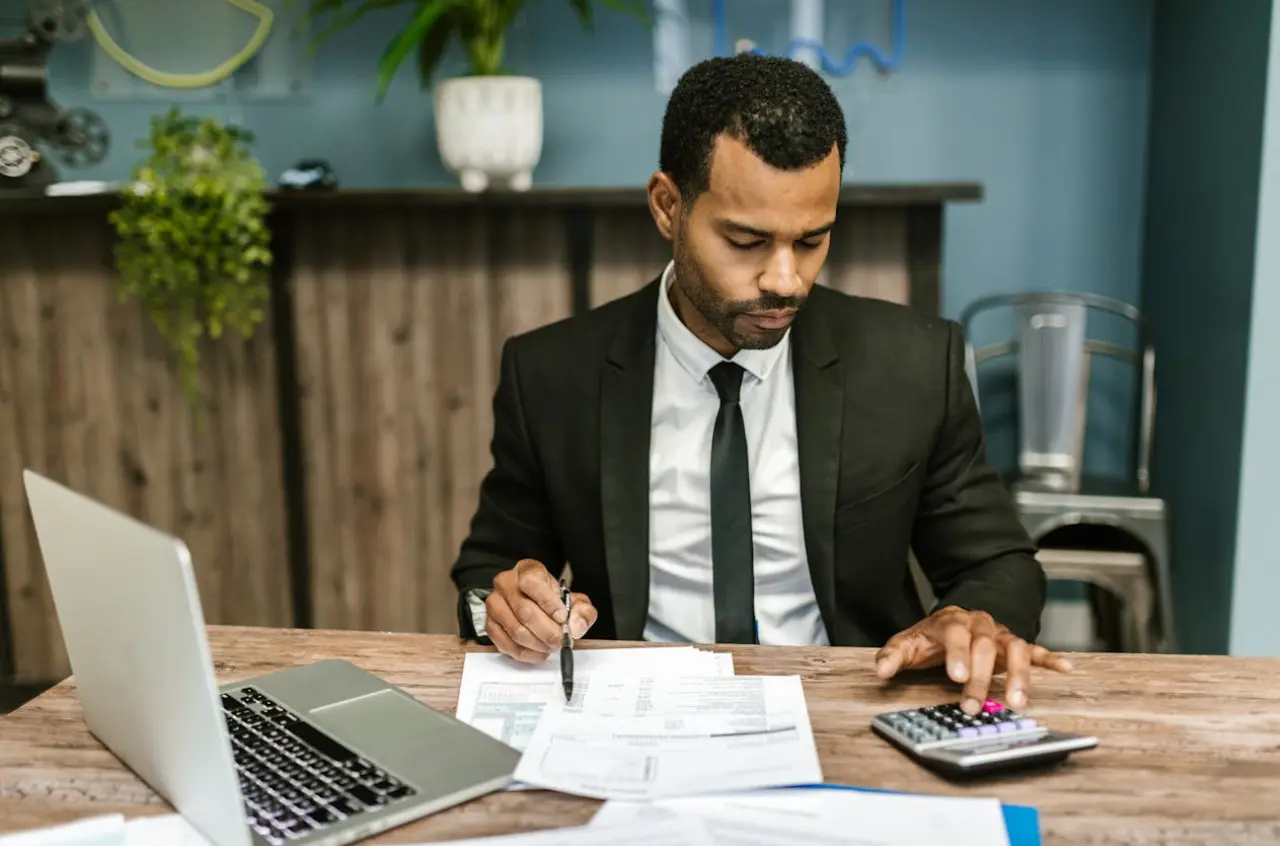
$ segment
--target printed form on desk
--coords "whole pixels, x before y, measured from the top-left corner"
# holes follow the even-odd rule
[[[534,665],[524,664],[497,653],[470,653],[465,656],[456,714],[458,719],[521,751],[526,748],[546,703],[563,701],[558,652],[554,653],[543,663]],[[733,654],[707,651],[688,646],[656,647],[577,649],[574,653],[576,687],[582,688],[592,676],[599,674],[642,676],[733,676]]]
[[[554,700],[547,704],[515,772],[515,779],[527,785],[598,799],[646,800],[759,788],[814,784],[823,780],[800,677],[796,676],[728,676],[628,677],[601,675],[591,677],[570,703]]]
[[[610,801],[601,806],[589,824],[610,831],[619,827],[685,819],[705,825],[711,846],[919,846],[923,844],[945,844],[949,846],[1010,846],[1000,802],[996,799],[783,788],[775,790],[749,791],[730,795],[662,800],[650,803]]]

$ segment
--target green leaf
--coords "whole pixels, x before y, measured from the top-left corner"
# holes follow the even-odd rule
[[[380,103],[384,98],[391,80],[405,59],[427,35],[429,31],[453,4],[453,0],[423,0],[411,21],[389,45],[381,58],[378,71],[379,81],[377,93],[377,99]]]
[[[617,11],[632,15],[647,25],[651,25],[651,20],[649,16],[647,7],[645,3],[638,0],[600,0],[604,5]]]
[[[417,55],[420,86],[425,89],[429,86],[450,38],[457,29],[456,15],[452,11],[445,15],[437,25],[431,28],[423,38],[419,41]]]
[[[570,0],[571,5],[578,16],[585,29],[592,30],[594,26],[592,0]]]
[[[304,54],[304,58],[311,58],[322,44],[336,33],[355,23],[371,12],[384,10],[407,4],[420,2],[420,0],[364,0],[355,10],[341,14],[336,13],[345,8],[345,0],[317,0],[316,4],[299,23],[300,28],[307,26],[321,14],[334,11],[334,17],[320,33],[312,37]]]

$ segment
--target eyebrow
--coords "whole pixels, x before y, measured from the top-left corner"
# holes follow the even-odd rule
[[[725,228],[741,234],[749,235],[761,238],[773,238],[773,233],[743,224],[727,220],[723,225]],[[799,240],[808,239],[822,235],[830,231],[834,225],[833,221],[799,235]]]

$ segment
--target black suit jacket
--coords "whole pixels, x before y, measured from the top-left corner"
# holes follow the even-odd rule
[[[804,537],[815,594],[832,644],[877,646],[925,615],[907,567],[911,548],[942,604],[986,611],[1020,637],[1035,640],[1045,599],[1045,577],[1001,479],[986,461],[982,425],[965,371],[962,334],[957,324],[897,305],[814,286],[791,331]],[[475,636],[465,592],[491,586],[495,575],[525,557],[542,561],[555,576],[571,561],[574,589],[589,595],[600,613],[590,637],[640,640],[648,612],[649,452],[659,279],[641,290],[588,312],[512,338],[504,344],[494,404],[493,466],[481,484],[479,504],[451,575],[460,590],[459,621],[463,637]]]

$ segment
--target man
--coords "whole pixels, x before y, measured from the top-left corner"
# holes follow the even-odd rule
[[[494,404],[493,467],[482,483],[479,506],[452,573],[459,592],[462,636],[486,636],[503,652],[522,661],[540,661],[559,646],[565,614],[557,580],[570,561],[573,581],[571,636],[669,641],[876,645],[879,676],[946,663],[949,677],[964,684],[962,706],[974,714],[1003,668],[1009,705],[1024,705],[1031,666],[1068,670],[1066,662],[1033,642],[1045,600],[1045,578],[999,477],[987,463],[980,420],[963,367],[963,343],[957,325],[893,304],[845,295],[814,284],[828,252],[847,148],[843,111],[820,76],[796,61],[742,54],[703,62],[686,72],[671,95],[663,122],[659,170],[648,183],[649,207],[660,233],[673,244],[673,260],[660,277],[637,293],[506,342]],[[926,617],[908,568],[912,549],[940,601]]]

